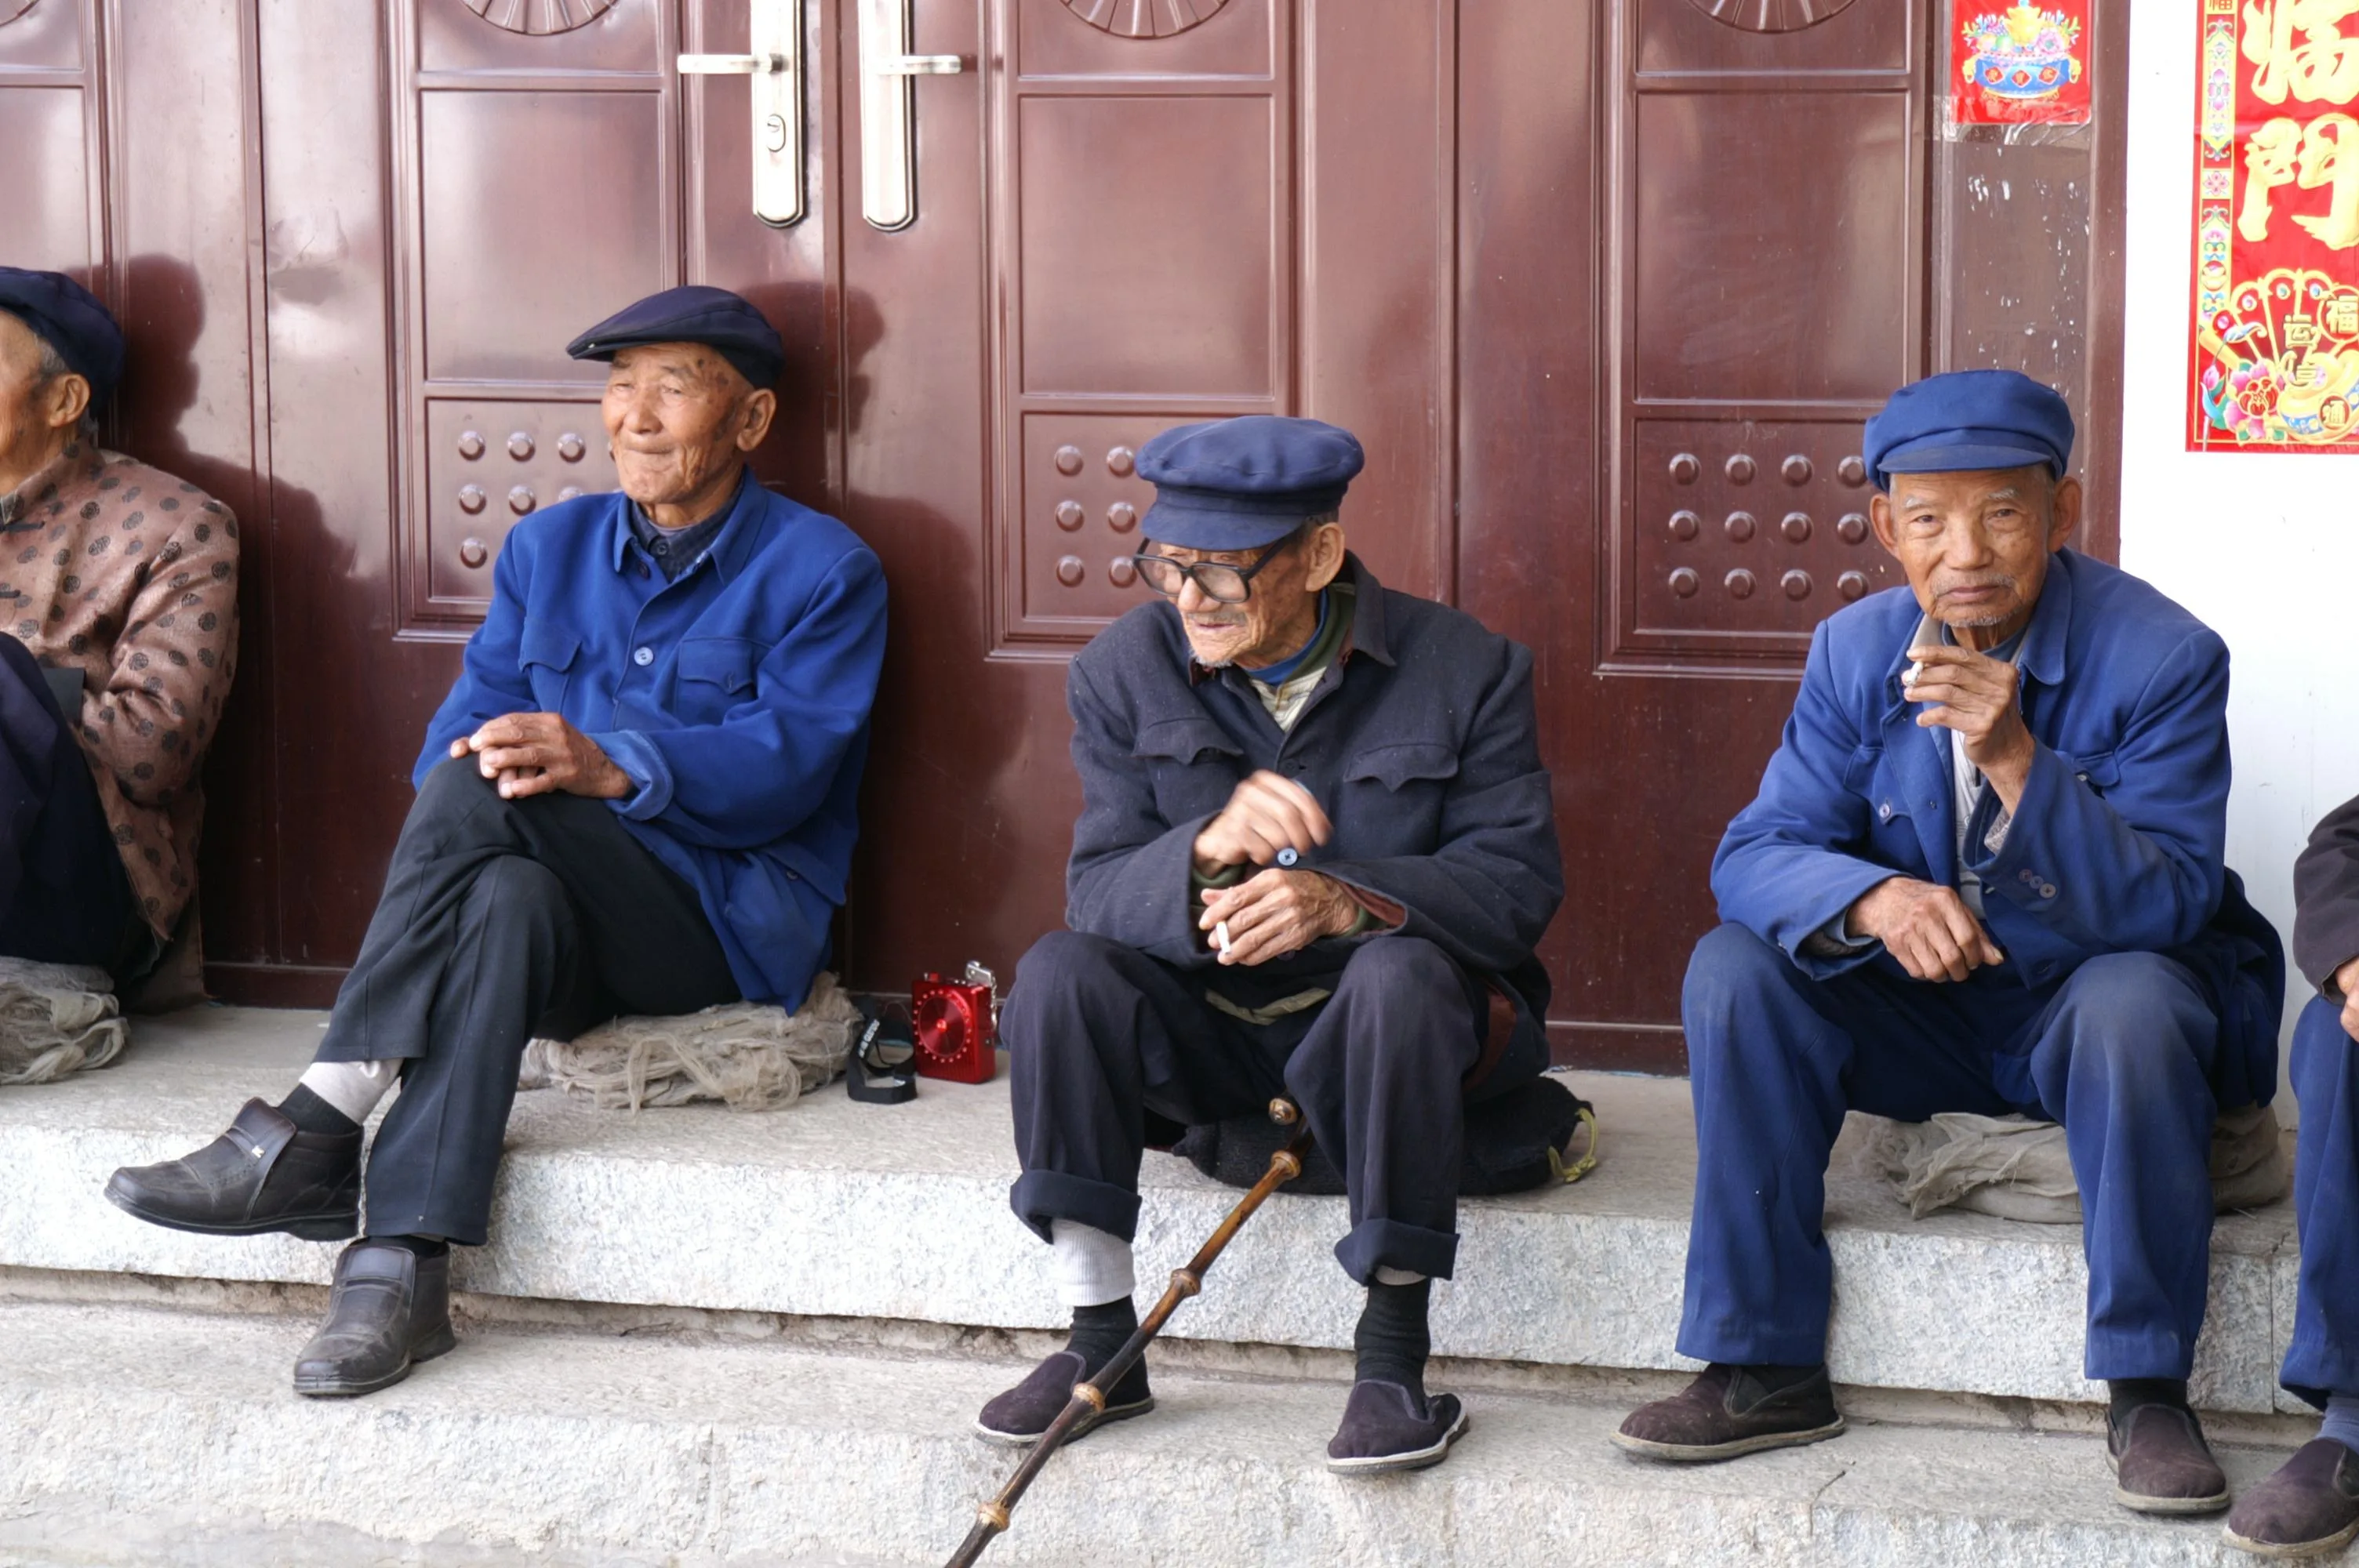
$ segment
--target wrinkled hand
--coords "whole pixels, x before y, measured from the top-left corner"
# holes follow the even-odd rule
[[[1219,925],[1226,922],[1230,949],[1219,958],[1222,965],[1249,967],[1289,955],[1322,937],[1343,935],[1359,920],[1360,906],[1341,883],[1315,871],[1273,870],[1262,872],[1232,888],[1211,890],[1204,894],[1204,909],[1199,923],[1212,951],[1220,952]]]
[[[510,799],[559,792],[602,799],[621,799],[633,794],[636,786],[600,747],[559,714],[511,714],[489,721],[470,736],[452,741],[450,753],[454,760],[474,753],[483,776],[496,781],[501,797]]]
[[[2333,988],[2344,998],[2341,1017],[2343,1028],[2354,1041],[2359,1041],[2359,957],[2354,957],[2336,971],[2332,979]]]
[[[1240,782],[1228,804],[1199,835],[1191,849],[1197,870],[1207,877],[1234,865],[1273,865],[1280,850],[1290,847],[1299,852],[1327,842],[1332,832],[1332,822],[1306,787],[1274,772],[1262,769]]]
[[[1896,876],[1878,884],[1852,906],[1845,925],[1850,934],[1877,938],[1913,979],[1928,981],[1962,981],[1973,968],[2005,960],[1954,889]]]
[[[2019,674],[2015,665],[1953,645],[1912,647],[1908,656],[1921,666],[1920,674],[1904,688],[1908,700],[1927,706],[1915,720],[1919,727],[1949,727],[1962,738],[1967,758],[1985,775],[2010,813],[2017,808],[2037,747],[2022,717],[2017,699]]]

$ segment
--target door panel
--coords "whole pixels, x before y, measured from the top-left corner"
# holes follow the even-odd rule
[[[67,271],[83,278],[104,254],[102,142],[103,87],[94,66],[95,0],[51,0],[27,9],[9,0],[0,0],[0,210],[7,212],[7,265]]]

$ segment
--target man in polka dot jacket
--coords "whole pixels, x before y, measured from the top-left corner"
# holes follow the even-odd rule
[[[107,968],[126,979],[153,966],[193,899],[203,804],[197,776],[233,678],[236,650],[237,524],[226,508],[177,478],[96,445],[94,415],[122,373],[124,339],[103,305],[63,275],[0,267],[0,956]]]

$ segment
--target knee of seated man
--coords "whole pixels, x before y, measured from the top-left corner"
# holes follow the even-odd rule
[[[1349,957],[1337,990],[1356,995],[1373,992],[1383,999],[1404,1000],[1439,993],[1458,998],[1465,993],[1457,968],[1437,945],[1419,936],[1376,936],[1361,944]]]
[[[481,902],[488,917],[496,921],[549,920],[564,914],[570,910],[564,882],[549,868],[527,857],[502,854],[488,860],[475,879],[470,892],[471,900]]]
[[[1727,922],[1704,935],[1693,949],[1683,984],[1683,1012],[1689,1016],[1708,1015],[1730,1007],[1748,1005],[1765,991],[1788,986],[1793,963],[1782,951],[1744,925]]]
[[[2076,1055],[2094,1051],[2125,1065],[2154,1062],[2158,1052],[2185,1044],[2182,1037],[2190,1002],[2201,1008],[2201,993],[2190,971],[2176,960],[2152,951],[2104,954],[2084,962],[2066,981],[2063,994],[2073,1022],[2072,1044]]]
[[[482,804],[485,799],[499,800],[495,782],[484,776],[474,756],[440,761],[430,772],[420,785],[412,810],[412,816],[444,817],[459,815]]]
[[[1018,961],[1015,980],[1008,993],[1009,1007],[1020,1016],[1044,999],[1065,995],[1096,985],[1117,974],[1125,961],[1138,958],[1136,951],[1109,938],[1061,929],[1040,936]]]

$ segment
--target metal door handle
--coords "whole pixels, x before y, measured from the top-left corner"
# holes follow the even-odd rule
[[[764,222],[782,228],[802,219],[806,203],[803,146],[802,0],[749,0],[749,53],[682,54],[677,58],[677,68],[682,75],[745,75],[750,78],[753,211]]]
[[[910,0],[860,0],[863,216],[872,226],[887,232],[906,228],[916,219],[916,186],[913,76],[960,74],[965,62],[957,55],[913,55],[908,52],[911,39]]]

